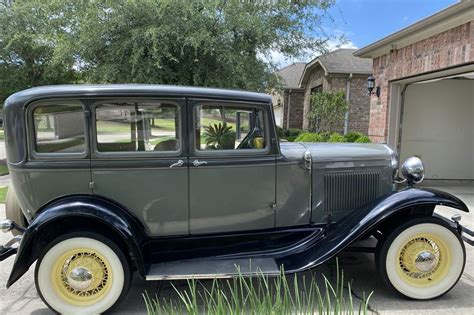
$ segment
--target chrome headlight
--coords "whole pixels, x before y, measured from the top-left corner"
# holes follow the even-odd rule
[[[401,170],[403,177],[407,179],[408,184],[412,185],[413,184],[417,184],[423,181],[424,177],[424,167],[422,161],[417,157],[410,157],[404,162],[401,168]]]

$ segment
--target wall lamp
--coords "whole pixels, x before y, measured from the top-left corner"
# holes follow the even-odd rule
[[[370,75],[367,80],[367,86],[368,94],[371,95],[375,95],[378,97],[380,97],[380,86],[375,87],[375,79],[372,75]],[[373,91],[374,89],[375,88],[375,91]]]

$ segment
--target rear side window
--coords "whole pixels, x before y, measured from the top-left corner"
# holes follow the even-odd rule
[[[179,111],[177,105],[164,102],[154,101],[147,101],[133,102],[125,101],[123,102],[114,102],[98,104],[95,108],[97,143],[97,150],[100,152],[175,152],[180,150],[181,144],[179,133]]]
[[[55,105],[36,106],[33,111],[33,118],[35,141],[34,145],[36,153],[83,153],[86,151],[85,132],[85,125],[84,110],[81,104],[59,104]]]

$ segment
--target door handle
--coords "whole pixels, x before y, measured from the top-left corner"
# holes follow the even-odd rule
[[[169,168],[179,167],[183,166],[184,162],[184,161],[180,159],[180,160],[177,161],[177,162],[170,165]]]
[[[196,167],[198,167],[202,165],[207,165],[207,161],[200,161],[196,159],[196,160],[193,161],[193,165]]]

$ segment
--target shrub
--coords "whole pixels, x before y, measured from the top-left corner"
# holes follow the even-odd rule
[[[285,134],[285,130],[282,127],[276,126],[276,130],[277,134],[280,139],[285,138],[286,138]]]
[[[350,132],[346,134],[345,137],[347,140],[347,142],[354,142],[361,137],[365,136],[362,133],[358,132]]]
[[[323,141],[326,142],[327,142],[332,134],[332,132],[326,131],[318,133],[323,137]]]
[[[367,136],[362,136],[358,138],[355,142],[356,143],[371,143],[371,141],[369,137]]]
[[[347,140],[344,136],[337,133],[333,133],[329,138],[328,142],[340,143],[347,142]]]
[[[310,102],[311,106],[308,115],[310,131],[316,132],[320,132],[324,130],[328,130],[332,131],[337,130],[342,126],[345,114],[348,109],[348,106],[346,101],[344,92],[340,91],[322,91],[311,96]]]
[[[320,134],[316,133],[301,133],[295,140],[295,142],[325,142],[323,137]]]
[[[299,135],[303,133],[303,130],[295,128],[290,128],[284,131],[286,136],[285,137],[288,141],[293,142]]]

